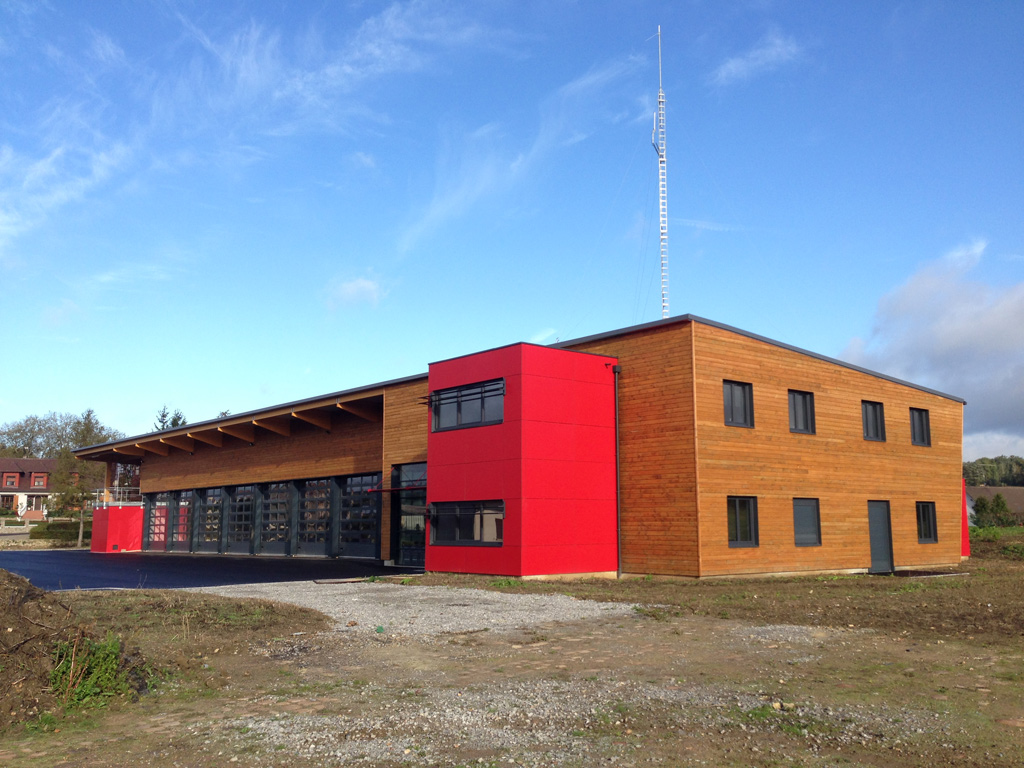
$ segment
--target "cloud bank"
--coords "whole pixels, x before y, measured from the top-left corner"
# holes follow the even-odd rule
[[[1024,281],[996,288],[970,276],[983,257],[988,243],[977,241],[954,250],[937,260],[926,264],[901,285],[881,299],[876,310],[873,330],[867,339],[854,339],[840,357],[851,362],[967,399],[965,411],[965,455],[967,459],[1010,452],[1024,455]]]

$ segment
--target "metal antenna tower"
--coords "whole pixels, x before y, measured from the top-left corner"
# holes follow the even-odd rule
[[[662,318],[667,318],[669,314],[668,283],[668,228],[667,205],[667,177],[665,123],[665,97],[662,84],[661,29],[659,24],[658,29],[659,73],[658,111],[654,117],[654,126],[652,132],[652,143],[658,155],[658,176],[660,232],[661,305]]]

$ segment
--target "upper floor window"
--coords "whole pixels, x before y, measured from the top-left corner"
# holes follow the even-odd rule
[[[15,473],[3,473],[3,487],[8,488],[16,488],[18,485],[18,475]]]
[[[727,504],[729,547],[757,547],[759,543],[758,536],[757,501],[756,497],[748,497],[728,496]]]
[[[441,545],[501,545],[503,540],[504,502],[499,500],[492,501],[469,501],[436,503],[432,504],[431,525],[431,543]]]
[[[929,411],[925,409],[910,408],[912,444],[920,446],[931,446]]]
[[[431,394],[431,403],[434,431],[501,423],[503,419],[504,379],[496,379],[437,391]]]
[[[917,502],[916,505],[919,543],[937,543],[936,515],[935,502]]]
[[[47,484],[47,475],[43,473],[33,473],[31,477],[31,486],[34,488],[46,488]]]
[[[754,422],[752,384],[726,380],[723,383],[723,392],[725,425],[732,426],[754,428]]]
[[[883,403],[870,401],[862,401],[863,431],[865,440],[878,441],[886,441]]]
[[[791,432],[809,434],[815,434],[814,394],[809,392],[789,390],[789,415]]]

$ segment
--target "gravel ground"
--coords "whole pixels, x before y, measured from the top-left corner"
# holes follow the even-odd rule
[[[444,587],[401,586],[382,582],[355,582],[337,583],[293,582],[287,583],[238,585],[197,589],[193,591],[232,597],[250,597],[295,604],[318,610],[337,622],[337,630],[343,632],[376,632],[381,627],[386,634],[423,636],[488,630],[494,632],[509,631],[556,621],[567,622],[629,615],[635,612],[630,604],[587,601],[561,595],[526,595]]]

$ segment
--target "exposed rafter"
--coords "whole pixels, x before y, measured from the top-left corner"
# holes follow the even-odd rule
[[[241,440],[251,443],[255,442],[255,428],[251,422],[247,423],[237,423],[239,424],[226,425],[218,427],[218,431]]]
[[[203,443],[216,447],[222,447],[223,443],[223,435],[218,431],[212,430],[208,431],[187,432],[188,437]]]
[[[153,441],[155,442],[143,443],[136,443],[136,447],[148,452],[163,456],[168,456],[170,452],[170,447],[167,445],[159,441]]]
[[[194,441],[191,437],[185,436],[171,436],[173,437],[161,438],[160,442],[183,451],[191,453],[194,449]]]
[[[330,413],[319,410],[308,410],[306,411],[294,411],[290,414],[295,418],[318,427],[323,430],[329,432],[331,431],[332,420]]]
[[[340,402],[336,404],[339,409],[371,422],[379,422],[383,419],[380,411],[374,408],[351,402]]]
[[[291,429],[289,421],[285,418],[275,417],[273,418],[262,418],[253,420],[253,425],[283,436],[291,436]]]

